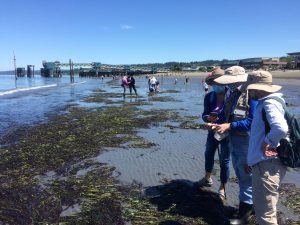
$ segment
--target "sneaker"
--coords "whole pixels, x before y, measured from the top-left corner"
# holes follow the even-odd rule
[[[201,187],[205,187],[203,186],[210,187],[211,187],[213,183],[213,181],[210,177],[210,179],[206,179],[205,177],[203,178],[199,181],[198,182],[198,186]]]
[[[221,188],[218,192],[218,196],[221,201],[224,202],[226,199],[227,198],[226,195],[225,191],[222,189]]]

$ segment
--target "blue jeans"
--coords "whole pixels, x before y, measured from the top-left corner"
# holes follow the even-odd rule
[[[237,176],[239,184],[239,198],[240,202],[243,202],[249,204],[253,204],[252,195],[252,174],[246,173],[244,165],[245,166],[247,163],[247,154],[249,142],[249,136],[247,135],[240,135],[232,133],[230,133],[229,136],[229,147],[231,152],[233,167]]]
[[[214,132],[210,131],[209,130],[207,137],[206,147],[205,154],[205,171],[211,173],[214,166],[214,159],[215,153],[219,145],[220,145],[220,154],[219,158],[220,164],[220,179],[222,183],[226,184],[229,178],[229,170],[230,152],[228,146],[228,142],[227,138],[226,138],[221,141],[217,141],[214,137]]]

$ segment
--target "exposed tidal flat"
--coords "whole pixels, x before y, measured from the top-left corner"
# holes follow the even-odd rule
[[[147,93],[147,79],[137,77],[138,97],[127,95],[123,98],[119,81],[111,81],[109,77],[103,81],[95,79],[91,82],[98,84],[88,86],[89,81],[77,86],[73,89],[62,85],[60,89],[51,88],[41,92],[31,93],[29,104],[34,105],[25,111],[36,111],[34,100],[39,99],[39,104],[45,104],[45,108],[49,107],[47,114],[31,124],[18,123],[15,127],[10,124],[2,133],[0,155],[0,221],[9,224],[127,224],[139,225],[144,224],[182,224],[186,225],[201,224],[222,224],[227,215],[238,202],[238,190],[233,170],[231,170],[231,181],[228,185],[228,201],[224,208],[216,196],[218,182],[219,166],[216,155],[214,186],[210,189],[198,190],[193,183],[200,179],[204,173],[204,155],[206,131],[199,129],[200,115],[203,109],[203,94],[200,78],[191,78],[189,84],[184,84],[184,78],[179,78],[177,85],[173,84],[173,78],[161,78],[161,92],[153,95]],[[283,224],[293,223],[285,217],[295,221],[299,219],[299,178],[298,172],[291,171],[287,174],[286,183],[282,189],[280,215]],[[284,86],[284,93],[294,112],[299,116],[299,80],[288,81],[274,80]],[[11,96],[1,100],[16,102],[12,103],[21,107],[26,96]],[[6,118],[11,115],[20,115],[6,110]],[[60,96],[64,100],[57,100]],[[41,107],[42,112],[47,110]],[[33,114],[39,115],[38,111]]]

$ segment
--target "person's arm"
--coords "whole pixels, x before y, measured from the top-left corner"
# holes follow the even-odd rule
[[[230,130],[234,130],[242,132],[246,132],[250,130],[253,117],[254,113],[257,103],[258,102],[254,100],[250,100],[249,103],[249,112],[248,117],[241,120],[229,123],[224,123],[217,126],[216,126],[215,130],[218,132],[222,133],[226,132]]]
[[[281,139],[285,137],[288,131],[288,126],[285,118],[284,117],[284,111],[283,107],[281,103],[273,99],[269,99],[265,101],[263,106],[266,113],[266,117],[268,122],[270,126],[270,131],[266,136],[264,142],[268,145],[273,148],[277,147]]]
[[[251,99],[249,102],[249,112],[248,117],[238,121],[232,122],[230,125],[230,129],[239,131],[244,132],[250,131],[251,125],[253,118],[254,113],[257,103],[257,101]]]
[[[204,122],[209,123],[216,123],[219,119],[219,115],[217,114],[213,114],[212,116],[212,112],[213,110],[216,106],[217,97],[215,92],[210,92],[209,94],[205,95],[204,102],[204,111],[202,115],[202,118]]]
[[[207,123],[208,121],[209,123],[208,118],[211,111],[211,106],[212,102],[211,104],[210,99],[212,98],[211,94],[212,96],[213,92],[208,93],[206,96],[205,94],[204,103],[204,110],[202,114],[202,117],[203,121]]]

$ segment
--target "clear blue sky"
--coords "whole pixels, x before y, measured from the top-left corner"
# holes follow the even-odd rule
[[[300,51],[300,0],[178,0],[49,0],[0,0],[0,70],[13,69],[13,50],[17,58],[17,65],[24,67],[28,64],[34,64],[40,69],[42,60],[67,62],[71,58],[76,62],[92,62],[97,61],[110,64],[124,64],[173,61],[197,61],[209,59],[230,59],[265,56],[267,57],[284,56],[287,52]]]

